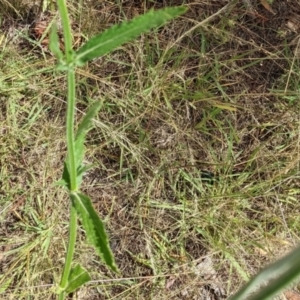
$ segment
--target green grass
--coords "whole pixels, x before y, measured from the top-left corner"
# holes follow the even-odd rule
[[[121,276],[109,272],[86,243],[84,235],[79,233],[75,259],[88,269],[94,281],[78,292],[77,299],[190,299],[205,295],[205,285],[215,291],[222,288],[226,298],[262,267],[290,250],[299,240],[298,234],[300,227],[299,206],[299,64],[288,45],[278,49],[265,45],[265,57],[260,56],[259,42],[250,44],[249,40],[236,37],[233,24],[247,26],[233,14],[203,26],[186,36],[185,32],[199,20],[197,4],[190,4],[190,14],[151,34],[143,37],[100,59],[96,60],[77,72],[79,84],[79,118],[91,103],[101,99],[103,106],[88,137],[86,159],[97,166],[85,178],[86,193],[91,196],[100,215],[105,221]],[[62,74],[54,70],[54,59],[45,53],[45,57],[15,42],[7,42],[4,47],[1,43],[0,94],[0,205],[1,209],[0,260],[0,299],[54,299],[55,282],[59,281],[66,249],[67,232],[68,198],[54,183],[60,178],[66,147],[64,141],[64,126],[66,85]],[[82,33],[88,36],[134,14],[131,5],[108,3],[101,15],[103,21],[96,23],[101,8],[92,7],[80,13],[75,4],[72,10]],[[267,77],[271,62],[284,65],[284,71],[273,79]],[[213,261],[209,275],[201,272],[201,263],[206,256]],[[201,169],[215,174],[215,182],[210,184],[201,179]],[[202,4],[206,16],[212,15],[213,6]],[[181,36],[181,41],[170,47]],[[141,14],[145,8],[136,8]]]

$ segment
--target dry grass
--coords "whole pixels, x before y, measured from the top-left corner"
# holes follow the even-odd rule
[[[214,18],[199,24],[224,7],[227,1],[187,2],[189,13],[155,32],[144,36],[78,71],[78,116],[94,101],[102,101],[103,107],[89,136],[86,159],[97,166],[86,177],[84,186],[105,222],[121,276],[110,273],[87,244],[83,232],[79,233],[75,260],[89,269],[94,281],[74,295],[74,299],[225,299],[268,262],[283,254],[297,243],[300,226],[299,183],[299,58],[297,54],[299,28],[291,31],[292,16],[300,13],[298,1],[275,1],[272,7],[278,13],[274,16],[257,3],[253,4],[257,15],[239,3]],[[3,17],[1,36],[0,101],[0,168],[1,233],[0,238],[0,299],[54,299],[55,282],[59,281],[64,259],[68,228],[68,197],[55,183],[60,177],[65,153],[64,124],[66,86],[63,74],[54,70],[54,59],[38,47],[33,47],[24,22],[25,16],[17,17],[14,10],[20,11],[26,1],[16,1],[13,11],[7,5]],[[182,1],[148,1],[142,2],[126,1],[122,3],[88,1],[88,9],[70,5],[73,18],[83,36],[89,36],[113,24],[142,13],[150,8],[177,4]]]

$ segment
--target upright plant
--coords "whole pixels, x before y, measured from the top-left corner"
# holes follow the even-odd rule
[[[58,60],[58,68],[67,73],[67,82],[68,86],[66,124],[67,156],[64,167],[61,183],[67,188],[71,202],[69,228],[69,238],[65,264],[58,290],[59,300],[64,299],[66,295],[74,291],[90,280],[90,276],[84,268],[78,264],[72,267],[72,262],[76,240],[77,220],[79,218],[89,241],[95,248],[100,257],[111,270],[118,272],[108,241],[103,223],[96,212],[89,197],[80,192],[83,174],[91,167],[83,164],[85,136],[93,125],[92,120],[97,114],[102,105],[97,102],[91,106],[75,130],[76,85],[75,78],[75,69],[94,59],[112,51],[122,44],[137,37],[142,33],[161,25],[185,12],[186,7],[178,7],[168,8],[156,11],[151,11],[130,21],[114,26],[100,34],[93,37],[89,40],[77,51],[72,50],[72,34],[67,9],[66,0],[57,0],[58,8],[61,16],[65,46],[64,54],[61,50],[55,26],[53,26],[50,36],[50,49]],[[300,273],[300,246],[291,253],[263,270],[230,299],[234,300],[251,299],[256,300],[269,299],[298,277]]]
[[[59,299],[64,299],[66,295],[74,291],[90,280],[90,276],[84,268],[79,265],[72,267],[72,263],[75,246],[77,227],[77,218],[79,218],[89,241],[94,247],[100,257],[111,270],[117,272],[117,268],[108,241],[103,223],[96,212],[89,197],[80,192],[80,187],[83,175],[90,167],[83,164],[85,138],[87,133],[92,127],[92,120],[97,114],[101,106],[99,102],[92,105],[75,130],[76,85],[75,78],[75,69],[96,58],[106,54],[117,48],[122,44],[137,37],[142,33],[159,26],[187,11],[185,7],[177,7],[167,8],[156,11],[152,10],[144,15],[135,18],[129,22],[125,22],[120,25],[116,25],[100,34],[93,37],[89,40],[78,50],[74,51],[72,47],[72,35],[68,13],[66,0],[58,0],[57,3],[62,22],[64,41],[64,54],[60,49],[58,37],[55,26],[52,29],[50,36],[50,49],[58,60],[58,68],[67,73],[67,84],[68,88],[67,97],[66,130],[67,152],[67,156],[64,167],[61,183],[67,188],[71,202],[69,228],[69,235],[68,246],[64,268],[58,290]]]

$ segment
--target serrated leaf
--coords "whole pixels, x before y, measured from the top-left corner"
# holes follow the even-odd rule
[[[66,293],[68,293],[68,294],[76,290],[80,287],[86,283],[91,280],[91,278],[87,271],[82,267],[78,264],[73,268],[71,270],[70,275],[69,273],[68,284],[66,289]]]
[[[64,56],[60,48],[60,44],[57,32],[57,27],[55,23],[53,23],[50,34],[49,39],[49,47],[51,51],[59,61],[62,61]]]
[[[70,196],[73,204],[78,214],[84,228],[86,232],[87,237],[89,241],[95,248],[98,254],[105,264],[110,267],[113,271],[117,272],[117,269],[112,252],[110,248],[107,235],[105,231],[104,225],[102,221],[99,217],[95,210],[89,197],[80,193],[72,193]]]
[[[178,7],[172,7],[163,9],[156,11],[152,10],[144,15],[134,18],[132,21],[113,26],[102,33],[93,37],[76,52],[75,63],[80,66],[93,59],[101,56],[115,49],[121,45],[137,37],[141,34],[146,32],[153,28],[158,27],[164,24],[168,21],[186,12],[187,8],[182,6]]]

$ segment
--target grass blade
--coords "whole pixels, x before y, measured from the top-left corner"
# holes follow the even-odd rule
[[[81,66],[86,62],[110,52],[118,47],[123,44],[137,37],[141,34],[148,31],[154,27],[158,27],[162,25],[168,21],[186,12],[187,8],[180,6],[182,7],[176,7],[168,8],[156,11],[152,10],[145,14],[141,16],[135,18],[129,22],[125,22],[119,25],[116,25],[108,29],[104,32],[91,38],[91,39],[76,52],[76,56],[75,61],[77,65]]]

